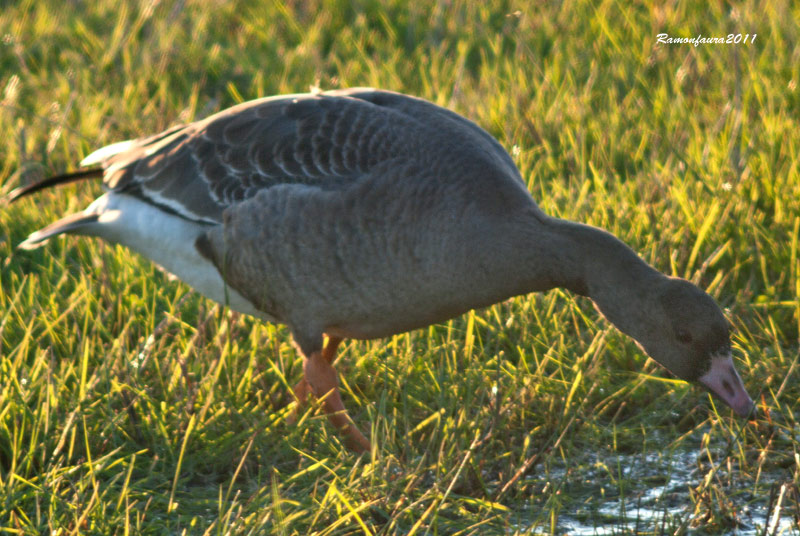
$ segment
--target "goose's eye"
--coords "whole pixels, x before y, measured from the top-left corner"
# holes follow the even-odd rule
[[[681,329],[680,329],[676,331],[676,337],[678,341],[682,343],[687,344],[691,343],[692,339],[691,335],[688,331]]]

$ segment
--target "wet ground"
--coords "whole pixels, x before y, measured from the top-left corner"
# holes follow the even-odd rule
[[[531,505],[532,522],[519,521],[517,528],[537,527],[533,532],[538,533],[547,526],[555,526],[556,533],[580,535],[707,533],[747,536],[778,535],[800,535],[800,495],[793,481],[793,471],[762,472],[756,475],[739,472],[734,462],[720,465],[709,460],[728,459],[721,455],[725,446],[699,451],[670,451],[657,453],[622,455],[613,453],[597,454],[580,462],[542,468],[548,479],[543,485],[560,487],[560,493],[570,498],[560,510],[557,519],[536,519],[534,512],[543,512],[542,505]],[[538,487],[544,491],[540,472]]]

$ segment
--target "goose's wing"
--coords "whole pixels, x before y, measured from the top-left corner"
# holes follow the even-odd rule
[[[345,94],[400,113],[420,123],[435,124],[443,139],[449,140],[459,147],[459,152],[463,155],[483,159],[485,163],[489,162],[506,176],[522,180],[517,167],[512,158],[499,142],[485,130],[470,120],[452,111],[425,100],[390,91],[375,90],[370,88],[354,88],[346,90],[328,92],[332,94]]]
[[[252,197],[259,191],[280,184],[301,184],[321,189],[347,188],[383,161],[408,155],[417,160],[434,160],[443,143],[455,144],[465,155],[476,154],[467,146],[477,144],[486,153],[497,153],[498,163],[508,166],[509,156],[489,135],[472,123],[430,103],[396,93],[365,89],[355,90],[273,97],[244,103],[197,122],[168,130],[158,135],[101,149],[85,161],[105,168],[104,183],[112,190],[137,196],[185,218],[201,222],[218,223],[222,221],[222,212],[231,205]]]

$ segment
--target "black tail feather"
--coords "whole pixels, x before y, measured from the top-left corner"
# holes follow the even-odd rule
[[[4,199],[5,203],[9,204],[25,196],[56,185],[69,183],[89,178],[98,178],[102,177],[104,172],[102,168],[90,168],[71,172],[50,177],[41,181],[17,188],[10,192]]]

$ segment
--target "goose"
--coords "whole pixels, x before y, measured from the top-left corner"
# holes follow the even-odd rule
[[[491,135],[465,117],[421,99],[384,90],[356,88],[269,97],[242,103],[207,118],[143,138],[111,144],[88,155],[76,171],[16,189],[6,199],[11,202],[47,187],[88,178],[102,179],[105,192],[80,213],[70,215],[31,234],[19,247],[30,250],[63,233],[91,236],[128,247],[170,272],[205,296],[244,314],[287,325],[303,361],[303,377],[294,388],[295,410],[314,395],[349,449],[366,452],[372,445],[346,414],[333,362],[342,339],[376,339],[424,327],[515,296],[561,287],[589,299],[609,322],[636,341],[648,355],[678,378],[703,385],[741,416],[748,416],[755,407],[733,365],[728,322],[714,299],[691,282],[658,272],[615,236],[599,228],[549,216],[536,204],[511,157]]]

